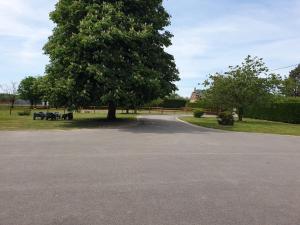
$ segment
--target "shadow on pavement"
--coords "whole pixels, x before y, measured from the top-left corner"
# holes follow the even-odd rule
[[[126,127],[119,129],[122,131],[134,133],[143,133],[168,134],[185,133],[192,134],[190,133],[197,134],[198,134],[210,132],[215,132],[222,133],[222,131],[209,129],[201,127],[194,127],[179,121],[175,120],[160,119],[148,118],[140,118],[135,126]]]

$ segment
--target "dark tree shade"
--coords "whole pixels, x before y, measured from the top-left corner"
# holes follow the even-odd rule
[[[300,83],[300,63],[295,69],[290,72],[290,78],[292,78],[299,81]]]
[[[300,95],[300,63],[295,69],[290,72],[290,80],[291,78],[293,83],[294,95],[295,97],[299,97]]]
[[[58,81],[63,79],[68,85],[68,95],[69,103],[79,106],[85,106],[100,100],[109,106],[108,119],[114,119],[116,106],[130,104],[136,106],[160,97],[164,97],[176,89],[174,82],[179,80],[178,73],[173,56],[166,52],[165,48],[171,45],[172,35],[164,28],[170,24],[170,17],[162,5],[162,0],[119,0],[102,1],[90,0],[60,0],[57,4],[54,12],[49,15],[56,25],[52,35],[44,48],[46,53],[50,56],[50,63],[46,69],[48,76]]]

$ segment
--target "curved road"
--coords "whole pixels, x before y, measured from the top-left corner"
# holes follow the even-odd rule
[[[0,225],[293,225],[300,224],[300,137],[224,132],[194,127],[177,121],[174,116],[144,116],[136,124],[116,129],[26,132],[0,132]]]

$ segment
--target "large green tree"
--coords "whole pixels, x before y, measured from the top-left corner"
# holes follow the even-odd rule
[[[229,67],[229,71],[224,74],[216,74],[209,77],[211,78],[204,83],[208,88],[206,92],[206,97],[213,107],[230,110],[236,109],[239,117],[239,120],[242,121],[244,116],[245,110],[248,107],[263,103],[264,105],[273,96],[271,95],[278,91],[278,85],[280,84],[280,80],[278,76],[274,74],[268,74],[268,69],[262,59],[255,57],[247,56],[242,64],[234,67]]]
[[[162,5],[162,0],[108,0],[104,1],[98,0],[61,0],[57,3],[55,11],[51,13],[50,17],[56,25],[52,35],[44,48],[46,54],[50,55],[50,64],[45,68],[49,78],[54,86],[58,83],[66,83],[68,92],[65,96],[68,100],[68,104],[73,104],[78,107],[92,104],[100,100],[109,106],[108,119],[116,119],[116,107],[133,102],[139,105],[157,98],[165,96],[177,89],[174,82],[179,80],[178,73],[173,57],[164,50],[171,45],[171,34],[164,28],[170,24],[170,17]]]
[[[283,80],[283,84],[282,91],[285,96],[292,97],[300,97],[300,63],[295,69],[290,72],[289,77]]]
[[[30,102],[31,106],[35,105],[41,101],[42,99],[43,94],[39,86],[39,82],[41,78],[38,77],[28,76],[21,81],[18,88],[18,92],[20,96],[20,98],[31,101]]]

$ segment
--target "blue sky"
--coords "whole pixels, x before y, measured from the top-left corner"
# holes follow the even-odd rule
[[[189,96],[195,86],[205,80],[208,74],[225,71],[228,66],[239,64],[244,57],[249,54],[262,57],[271,69],[287,66],[300,63],[300,0],[214,0],[165,0],[165,5],[172,17],[172,25],[168,28],[174,34],[173,45],[167,50],[174,55],[180,72],[181,80],[178,84],[180,95]],[[43,75],[45,66],[48,62],[48,58],[43,53],[42,48],[51,32],[53,25],[48,18],[49,12],[53,10],[56,0],[43,1],[39,0],[0,0],[0,84],[6,84],[12,81],[19,81],[27,75]],[[290,69],[276,71],[284,76]]]

